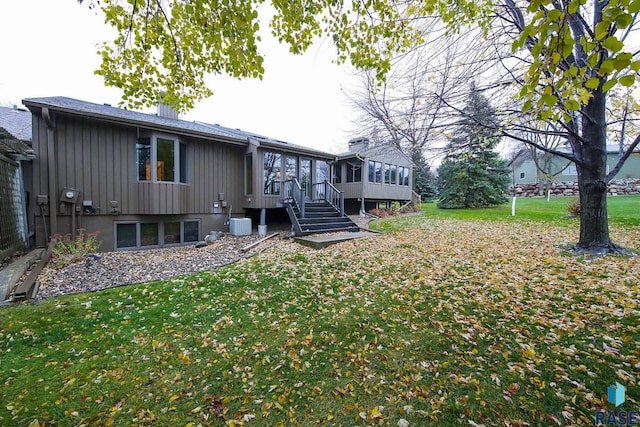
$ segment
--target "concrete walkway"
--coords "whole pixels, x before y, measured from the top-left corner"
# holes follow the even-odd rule
[[[0,270],[0,301],[6,300],[12,290],[18,283],[20,279],[31,266],[40,259],[45,249],[36,249],[21,257],[17,260],[6,266],[4,269]]]
[[[313,236],[295,237],[294,240],[300,244],[316,249],[321,249],[336,243],[355,239],[371,237],[378,235],[378,233],[368,232],[351,232],[353,233],[348,233],[336,235],[323,235]]]

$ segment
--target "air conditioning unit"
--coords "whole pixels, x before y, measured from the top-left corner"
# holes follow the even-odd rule
[[[231,218],[229,222],[230,228],[230,234],[233,236],[237,236],[252,235],[252,226],[250,218]]]

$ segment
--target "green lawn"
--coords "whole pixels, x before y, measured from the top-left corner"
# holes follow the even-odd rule
[[[554,197],[548,203],[546,198],[518,198],[516,204],[516,215],[512,217],[512,202],[492,208],[466,209],[438,209],[435,202],[422,204],[423,213],[430,218],[444,218],[466,220],[495,220],[513,222],[519,222],[523,220],[530,220],[552,222],[558,225],[566,225],[571,226],[578,223],[578,219],[569,217],[567,205],[578,198],[566,197]],[[609,221],[611,225],[640,226],[640,196],[618,196],[608,198]],[[388,227],[395,229],[403,226],[403,222],[395,220],[394,225],[383,223],[377,225],[379,230],[384,230]]]
[[[616,411],[640,409],[640,302],[638,258],[616,256],[595,259],[567,256],[561,249],[575,240],[578,222],[554,217],[565,214],[557,207],[543,214],[533,201],[521,200],[518,220],[510,219],[510,207],[468,213],[425,209],[425,215],[378,222],[388,232],[378,237],[339,244],[319,252],[291,244],[209,273],[165,281],[2,308],[0,314],[0,425],[113,425],[256,425],[260,426],[371,425],[469,425],[503,426],[594,425],[595,410],[612,407],[604,400],[608,386],[617,381],[627,386],[627,401]],[[640,251],[640,227],[614,223],[615,208],[637,221],[637,212],[612,199],[612,234],[616,242]],[[502,222],[493,220],[507,211]]]

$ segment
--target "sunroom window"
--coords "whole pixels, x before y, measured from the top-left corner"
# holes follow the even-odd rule
[[[376,183],[382,183],[383,181],[382,163],[381,162],[369,161],[369,182]]]
[[[347,163],[347,183],[361,182],[362,180],[362,167],[363,166],[350,163]]]
[[[280,190],[282,158],[281,154],[270,152],[264,152],[264,167],[263,171],[264,183],[264,195],[280,195]]]

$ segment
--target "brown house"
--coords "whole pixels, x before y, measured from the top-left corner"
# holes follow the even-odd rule
[[[103,251],[126,249],[160,247],[197,242],[212,230],[223,230],[237,217],[254,216],[264,225],[268,210],[281,210],[294,204],[293,186],[304,187],[302,203],[327,203],[337,210],[336,217],[345,218],[337,203],[328,203],[329,192],[334,197],[330,179],[335,155],[223,126],[181,120],[169,109],[159,108],[157,116],[62,97],[24,99],[23,103],[31,111],[33,119],[33,149],[37,156],[33,166],[33,202],[29,214],[29,228],[36,231],[37,245],[44,245],[49,235],[73,234],[80,227],[90,232],[99,231]],[[335,230],[344,219],[326,220],[318,222],[331,223]],[[297,234],[304,234],[304,230],[293,224]],[[321,231],[318,226],[307,229]]]

